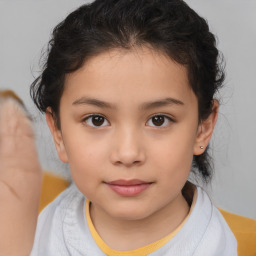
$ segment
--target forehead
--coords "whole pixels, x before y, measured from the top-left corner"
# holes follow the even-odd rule
[[[150,100],[154,97],[165,98],[169,96],[173,98],[187,98],[188,101],[191,96],[195,96],[188,81],[187,68],[177,63],[162,53],[148,48],[137,48],[132,50],[124,50],[116,49],[102,53],[90,59],[78,70],[67,75],[65,81],[65,88],[63,97],[67,96],[74,99],[80,96],[99,97],[106,101],[121,102],[129,97],[131,101],[142,100]]]

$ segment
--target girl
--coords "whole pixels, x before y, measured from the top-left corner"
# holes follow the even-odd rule
[[[69,255],[213,255],[236,255],[236,241],[228,226],[203,189],[188,181],[191,172],[201,176],[206,183],[211,179],[210,161],[206,151],[218,116],[218,102],[213,96],[223,83],[224,75],[218,59],[219,55],[215,45],[215,39],[204,19],[200,17],[181,0],[97,0],[92,3],[81,7],[72,13],[55,28],[50,44],[48,56],[43,73],[31,86],[31,93],[35,103],[40,110],[46,113],[46,119],[54,140],[59,157],[63,162],[68,163],[74,183],[43,211],[39,218],[37,230],[32,256]]]

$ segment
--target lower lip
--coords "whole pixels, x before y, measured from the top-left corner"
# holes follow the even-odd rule
[[[142,183],[144,184],[130,185],[126,185],[128,186],[122,185],[118,185],[108,184],[108,185],[113,191],[122,196],[135,196],[139,194],[148,188],[151,184],[152,183]]]

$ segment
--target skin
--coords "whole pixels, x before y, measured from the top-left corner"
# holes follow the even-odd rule
[[[34,237],[38,212],[42,174],[40,165],[38,159],[31,122],[22,106],[16,100],[9,98],[5,99],[0,97],[0,186],[0,256],[28,256],[32,248]]]
[[[61,130],[56,126],[53,116],[49,107],[46,118],[54,139],[60,160],[70,164],[70,170],[74,181],[79,189],[91,202],[90,214],[94,225],[101,238],[113,249],[120,250],[131,250],[141,247],[158,240],[175,230],[188,214],[189,207],[181,192],[190,172],[193,155],[202,154],[204,150],[200,146],[206,147],[210,140],[217,117],[218,103],[214,102],[213,112],[208,119],[200,123],[198,119],[198,101],[188,82],[187,72],[186,68],[176,63],[161,53],[145,48],[139,48],[131,51],[115,50],[103,53],[87,61],[82,68],[66,76],[65,87],[60,103],[60,114]],[[127,196],[121,195],[112,190],[109,183],[118,179],[127,180],[140,179],[148,184],[146,189],[134,196]],[[95,119],[90,118],[90,114],[96,114],[104,117],[102,125],[95,127]],[[152,116],[161,115],[165,122],[155,125]],[[96,99],[102,103],[91,100],[87,99]]]

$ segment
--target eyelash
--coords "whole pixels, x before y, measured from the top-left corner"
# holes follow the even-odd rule
[[[92,124],[88,124],[88,120],[92,119],[94,117],[99,117],[104,119],[103,124],[105,123],[105,120],[109,125],[109,123],[106,118],[106,117],[100,114],[91,114],[87,116],[81,121],[84,123],[88,126],[93,127],[99,127],[97,128],[108,126],[108,125],[102,125],[96,126],[98,125],[93,125],[92,121],[91,122]],[[146,123],[146,124],[155,117],[163,117],[164,119],[164,124],[167,120],[168,122],[168,124],[164,126],[160,125],[162,126],[152,125],[152,127],[163,128],[165,128],[169,123],[173,123],[174,121],[171,117],[164,114],[156,114],[152,116],[151,116]],[[148,126],[150,126],[149,124]]]

